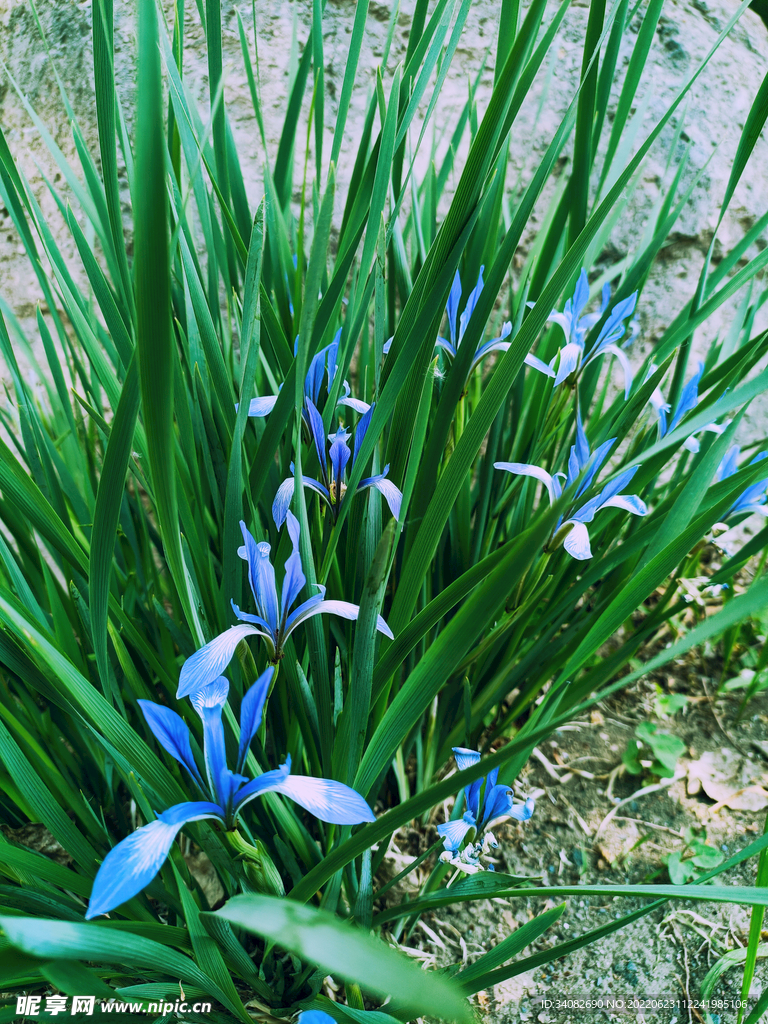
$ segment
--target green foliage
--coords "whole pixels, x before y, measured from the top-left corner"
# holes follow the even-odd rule
[[[722,852],[706,842],[706,830],[702,828],[697,830],[689,827],[685,832],[685,845],[682,850],[671,853],[666,859],[666,863],[670,878],[673,884],[680,885],[699,878],[709,869],[716,867],[722,863],[724,859]]]
[[[652,760],[649,769],[651,773],[663,778],[674,778],[678,758],[685,752],[685,744],[677,737],[665,732],[659,732],[657,724],[645,721],[639,724],[635,730],[635,739],[629,741],[622,759],[625,766],[632,775],[640,775],[643,770],[642,760],[644,755],[650,754]]]
[[[280,1017],[311,1007],[370,1024],[427,1013],[467,1019],[467,996],[602,937],[670,899],[709,899],[754,907],[744,978],[755,968],[765,891],[702,883],[758,854],[764,876],[766,837],[722,864],[700,836],[669,867],[672,885],[538,887],[531,879],[481,872],[448,884],[438,842],[398,873],[399,882],[430,873],[410,899],[381,877],[391,837],[494,769],[511,792],[533,748],[561,724],[695,647],[724,635],[724,654],[762,681],[766,665],[756,648],[768,605],[762,562],[752,584],[644,664],[646,644],[687,606],[682,582],[702,576],[707,539],[719,521],[741,522],[740,497],[765,479],[753,444],[730,475],[719,474],[748,405],[768,389],[768,338],[754,330],[768,250],[745,260],[767,219],[703,269],[697,289],[642,357],[634,345],[594,358],[612,312],[639,293],[694,190],[684,160],[671,162],[646,231],[618,263],[611,263],[610,235],[643,178],[644,163],[665,130],[683,139],[685,98],[747,5],[742,3],[645,139],[633,111],[644,94],[663,0],[648,3],[635,34],[630,4],[591,4],[576,88],[551,139],[536,127],[541,159],[513,186],[510,159],[522,109],[553,62],[570,5],[502,3],[491,96],[480,117],[475,80],[449,140],[439,138],[440,97],[471,12],[471,0],[415,0],[406,55],[396,68],[390,58],[397,4],[361,129],[349,129],[366,28],[367,4],[356,5],[341,93],[327,103],[324,2],[314,0],[303,49],[297,34],[278,147],[271,153],[257,55],[259,11],[235,13],[264,190],[250,197],[232,132],[219,3],[175,8],[171,22],[151,0],[139,0],[136,117],[127,118],[116,84],[112,0],[94,0],[92,18],[98,153],[90,153],[68,99],[65,106],[80,166],[70,163],[25,97],[21,97],[64,182],[46,182],[56,209],[49,219],[0,129],[0,192],[44,298],[31,337],[1,303],[0,349],[12,383],[0,447],[0,819],[12,828],[39,821],[68,855],[67,866],[0,833],[2,991],[56,989],[158,998],[179,984],[217,1000],[216,1020],[250,1020],[250,1001]],[[159,812],[200,794],[147,728],[138,700],[174,707],[181,666],[233,623],[232,605],[254,612],[239,549],[241,520],[268,545],[280,585],[291,544],[272,516],[278,488],[293,476],[306,601],[319,593],[359,606],[358,620],[316,615],[291,632],[246,769],[254,779],[292,755],[295,776],[325,776],[356,787],[378,814],[361,828],[319,822],[273,791],[247,807],[235,837],[207,820],[193,821],[147,888],[100,920],[83,921],[95,874],[109,851]],[[585,937],[522,955],[566,911],[560,901],[463,969],[422,973],[381,941],[413,926],[419,914],[465,900],[582,894],[649,896],[647,905]],[[304,383],[315,358],[334,343],[336,374],[323,371],[314,402],[325,433],[359,430],[363,414],[339,398],[374,406],[355,456],[323,502],[307,480],[322,479],[328,446],[315,447]],[[731,331],[708,351],[694,400],[666,431],[657,416],[659,387],[674,410],[685,388],[694,332],[735,295],[740,300]],[[237,748],[242,696],[268,663],[266,646],[254,638],[232,658],[224,742]],[[588,313],[577,362],[558,385],[528,355],[557,372],[566,360],[562,325],[547,319],[572,296],[583,266]],[[683,745],[652,723],[640,724],[625,766],[671,778]],[[768,114],[764,81],[745,123],[718,216],[722,222]],[[198,16],[206,40],[208,95],[199,107],[184,76],[184,24]],[[483,267],[486,284],[447,353],[445,306],[458,280],[460,315]],[[729,557],[711,582],[727,583],[765,544],[765,531]],[[585,459],[564,486],[576,446],[614,441],[593,479]],[[478,748],[481,762],[444,777],[455,746]],[[382,490],[357,488],[383,473],[402,498],[395,512]],[[326,973],[344,980],[346,1001],[331,1004],[321,993]],[[625,356],[635,373],[626,393],[615,386],[614,370]],[[193,757],[203,750],[203,724],[187,714]],[[656,713],[674,715],[685,697],[658,694]],[[252,399],[275,398],[267,416],[248,416]],[[620,481],[624,503],[597,500]],[[496,463],[539,468],[536,476],[496,468]],[[376,629],[382,614],[395,639]]]

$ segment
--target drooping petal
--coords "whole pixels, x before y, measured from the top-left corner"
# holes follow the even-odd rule
[[[645,502],[636,495],[624,495],[620,494],[610,498],[604,502],[601,508],[618,508],[636,515],[643,516],[647,514],[647,506]]]
[[[321,820],[337,824],[355,824],[365,821],[375,821],[375,815],[362,796],[349,787],[333,780],[290,775],[291,760],[289,756],[279,769],[265,773],[248,783],[239,790],[235,799],[235,807],[238,814],[248,801],[267,792],[278,792],[289,797]]]
[[[349,620],[357,620],[359,613],[359,606],[344,601],[323,599],[318,602],[315,598],[311,598],[296,609],[288,619],[284,634],[286,638],[297,626],[310,617],[319,614],[333,614]],[[377,618],[377,629],[389,638],[394,640],[394,635],[380,614]]]
[[[375,815],[363,797],[352,788],[334,780],[289,774],[274,790],[288,797],[303,807],[320,820],[330,823],[346,825],[375,821]]]
[[[757,513],[762,515],[768,517],[768,506],[760,503],[749,503],[743,504],[739,501],[732,511],[728,513],[726,518],[737,513],[751,513],[749,514]]]
[[[524,363],[528,366],[535,369],[549,377],[556,377],[554,370],[547,364],[537,357],[530,353],[524,357]]]
[[[229,688],[229,683],[225,676],[220,676],[211,683],[197,690],[190,695],[190,703],[203,721],[204,737],[204,754],[207,774],[210,788],[221,806],[227,807],[226,794],[222,793],[220,786],[220,776],[226,768],[226,750],[222,716],[223,707],[227,699]]]
[[[555,493],[552,476],[543,468],[530,464],[526,464],[502,462],[495,462],[494,468],[503,470],[514,474],[532,477],[543,483],[547,490],[549,496],[550,504],[554,504],[555,500]]]
[[[453,344],[446,339],[438,337],[436,341],[436,347],[443,351],[452,359],[456,357],[456,350]]]
[[[328,485],[327,474],[327,469],[325,451],[325,432],[322,417],[311,400],[307,399],[307,406],[309,418],[310,432],[312,436],[324,483]]]
[[[530,819],[535,809],[535,802],[533,798],[529,797],[523,805],[513,805],[507,813],[508,816],[522,822]]]
[[[241,772],[244,767],[249,747],[261,723],[264,705],[274,673],[274,667],[269,666],[249,688],[242,699],[240,713],[240,737],[237,762],[237,771]]]
[[[563,545],[565,549],[570,555],[578,560],[585,560],[591,558],[592,554],[589,540],[589,536],[587,528],[583,523],[572,520],[574,526],[566,537]]]
[[[365,414],[370,408],[370,404],[358,399],[351,397],[351,390],[348,382],[344,381],[342,386],[343,388],[343,396],[337,400],[337,405],[342,405],[351,408],[360,414]]]
[[[186,660],[181,670],[176,699],[181,699],[212,682],[220,676],[231,660],[238,643],[248,635],[259,635],[266,638],[271,657],[275,655],[273,639],[265,632],[249,624],[241,624],[230,627]]]
[[[333,509],[330,493],[323,484],[313,479],[303,475],[302,479],[304,487],[312,490],[319,494],[329,508]]]
[[[185,767],[197,782],[202,786],[202,778],[192,755],[189,729],[181,716],[171,709],[145,699],[138,699],[138,703],[150,729],[163,748]]]
[[[271,547],[266,541],[257,543],[242,520],[240,525],[245,544],[249,571],[249,580],[259,616],[268,623],[271,631],[276,632],[278,624],[278,603],[274,568],[269,559]]]
[[[564,333],[566,342],[569,343],[571,339],[572,324],[571,317],[565,313],[561,313],[553,309],[546,321],[555,323],[560,326]],[[530,306],[536,305],[533,303],[526,303]]]
[[[178,831],[188,822],[208,818],[222,818],[222,809],[212,802],[184,802],[169,808],[154,821],[136,830],[114,847],[107,855],[97,873],[85,917],[89,920],[113,910],[142,891],[153,879],[165,860]]]
[[[567,379],[578,367],[582,353],[582,349],[580,345],[574,342],[569,342],[560,351],[560,360],[554,384],[555,387]]]
[[[694,454],[698,454],[700,450],[700,443],[694,435],[690,435],[683,444],[684,449]]]
[[[290,773],[290,756],[285,763],[277,769],[266,772],[247,783],[238,790],[234,800],[234,806],[235,814],[239,814],[247,803],[251,800],[268,792],[273,792]]]
[[[306,578],[303,572],[301,557],[299,550],[300,526],[293,512],[287,511],[286,516],[286,524],[292,544],[292,552],[285,564],[285,573],[282,587],[280,624],[285,625],[289,610],[306,584]]]
[[[289,477],[281,483],[276,493],[272,506],[272,515],[276,526],[279,530],[285,521],[286,515],[293,499],[295,484],[293,477]]]
[[[437,829],[439,835],[443,838],[444,844],[444,848],[452,852],[458,852],[460,846],[469,830],[476,827],[476,823],[472,820],[470,815],[465,814],[462,818],[438,824]]]
[[[377,489],[384,497],[394,518],[399,520],[402,498],[402,494],[395,484],[385,478],[390,467],[387,465],[382,473],[376,476],[362,479],[358,487],[358,491],[371,487]]]
[[[625,400],[627,400],[631,391],[633,380],[633,371],[629,360],[625,352],[613,343],[603,345],[600,355],[611,354],[616,357],[620,364],[623,372],[624,378]]]
[[[266,417],[273,409],[277,401],[278,396],[270,396],[253,397],[249,404],[248,417]],[[237,412],[238,405],[234,406]]]

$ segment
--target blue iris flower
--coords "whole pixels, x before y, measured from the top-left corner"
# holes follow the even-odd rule
[[[436,345],[453,360],[456,356],[471,317],[484,286],[483,275],[484,267],[481,266],[477,282],[468,296],[463,312],[459,315],[458,311],[462,293],[461,283],[458,271],[456,271],[446,307],[450,340],[439,336]],[[510,348],[511,342],[506,340],[512,332],[512,322],[505,322],[500,336],[478,346],[476,350],[469,370],[468,377],[472,374],[481,361],[492,352],[505,352]],[[555,373],[545,362],[528,353],[523,362],[553,378]]]
[[[518,821],[527,821],[532,815],[536,804],[531,797],[522,805],[513,803],[511,787],[497,782],[499,770],[497,766],[487,777],[481,777],[465,787],[466,810],[461,818],[439,824],[436,829],[443,840],[445,852],[442,859],[466,870],[481,870],[479,859],[482,854],[487,854],[489,846],[493,847],[497,844],[491,833],[486,832],[487,827],[492,821],[504,817],[510,817]],[[480,761],[480,752],[455,746],[453,750],[458,770],[462,771]],[[476,831],[473,840],[462,853],[461,859],[456,859],[462,844],[472,828]],[[485,787],[482,805],[480,799],[484,782]]]
[[[740,497],[734,502],[723,518],[727,519],[740,514],[758,513],[768,517],[768,493],[768,476],[747,487]],[[715,480],[720,481],[726,479],[738,472],[738,458],[740,454],[740,445],[733,445],[729,450],[721,462],[716,473]],[[762,451],[751,460],[750,465],[760,462],[768,457],[768,453]]]
[[[571,447],[567,473],[558,472],[553,475],[536,465],[505,462],[494,463],[494,468],[537,479],[546,487],[551,506],[562,496],[564,490],[561,478],[565,480],[565,488],[570,487],[578,482],[574,495],[574,500],[582,496],[591,485],[617,438],[606,440],[595,452],[591,452],[580,415],[577,415],[576,443]],[[647,515],[647,506],[638,496],[619,493],[632,480],[639,466],[629,468],[618,475],[602,489],[600,493],[581,505],[566,518],[558,521],[556,531],[562,525],[571,524],[571,529],[564,541],[563,547],[573,557],[579,560],[586,560],[592,557],[587,524],[593,520],[596,513],[605,508],[619,508],[636,515]]]
[[[285,565],[285,573],[280,596],[278,596],[274,568],[269,559],[271,548],[267,542],[257,543],[242,521],[240,525],[245,543],[237,552],[248,563],[249,579],[257,614],[244,613],[232,601],[232,607],[241,624],[232,626],[193,654],[182,666],[177,694],[180,699],[211,683],[223,672],[231,660],[239,642],[247,636],[256,635],[264,638],[270,659],[274,664],[282,658],[284,645],[291,633],[304,621],[317,614],[334,614],[349,620],[357,620],[360,606],[343,601],[325,599],[325,587],[317,584],[320,593],[311,597],[291,612],[292,607],[306,584],[299,548],[300,526],[295,516],[289,511],[286,518],[293,549]],[[377,629],[393,640],[393,634],[382,617],[378,615]]]
[[[476,306],[484,285],[483,276],[484,266],[481,266],[477,283],[468,296],[463,312],[459,315],[458,310],[462,294],[461,280],[457,269],[446,306],[450,339],[438,337],[436,344],[451,360],[455,359],[467,328],[471,316]],[[507,352],[512,343],[508,339],[512,331],[512,323],[508,321],[503,324],[501,335],[477,347],[467,375],[467,380],[484,358],[493,352]],[[523,361],[528,365],[551,377],[555,376],[554,372],[546,363],[529,353]],[[384,345],[384,355],[388,353],[393,339],[391,337]]]
[[[160,813],[155,820],[134,831],[108,853],[96,876],[86,916],[89,920],[110,911],[138,894],[151,882],[163,864],[179,831],[189,822],[214,818],[227,829],[234,828],[239,816],[250,801],[269,792],[283,793],[322,821],[348,825],[375,820],[375,816],[362,796],[348,786],[332,780],[292,775],[290,755],[281,767],[250,780],[242,774],[251,742],[259,727],[274,668],[270,666],[246,692],[241,703],[240,738],[235,772],[227,766],[222,712],[228,696],[229,682],[222,675],[190,696],[191,703],[203,722],[205,778],[192,754],[189,729],[181,716],[171,709],[148,700],[138,701],[147,723],[160,744],[186,769],[203,799],[177,804]]]
[[[311,400],[306,401],[311,435],[320,466],[322,482],[303,476],[304,486],[318,492],[336,519],[347,489],[345,479],[347,466],[351,458],[351,467],[355,464],[373,413],[372,405],[361,418],[355,429],[353,450],[349,448],[350,433],[342,427],[326,439],[322,417]],[[395,519],[399,519],[402,494],[395,484],[386,479],[389,469],[387,464],[382,473],[362,479],[357,486],[357,492],[373,487],[383,495]],[[280,485],[273,503],[272,512],[275,523],[279,529],[285,520],[294,495],[294,480],[291,476]],[[327,451],[327,441],[331,445]]]
[[[686,384],[683,389],[674,413],[668,422],[667,416],[671,411],[671,407],[665,400],[659,387],[654,391],[649,400],[658,418],[659,439],[675,429],[686,413],[694,409],[698,403],[698,387],[705,369],[704,363],[700,361],[696,372]],[[693,453],[698,453],[700,449],[700,444],[695,434],[706,430],[720,435],[728,424],[721,426],[713,422],[704,426],[698,431],[688,437],[682,446]],[[649,377],[657,369],[652,363],[649,369]]]
[[[305,401],[311,401],[315,406],[319,404],[324,378],[328,377],[326,388],[329,389],[335,377],[337,370],[338,347],[342,329],[339,328],[330,344],[319,351],[312,359],[305,379],[304,388]],[[274,409],[278,395],[269,395],[253,398],[249,403],[248,417],[265,417]],[[345,380],[342,385],[343,392],[336,404],[347,406],[362,414],[370,408],[368,404],[352,397],[349,383]],[[294,355],[298,354],[298,336],[294,345]]]
[[[582,365],[586,366],[599,356],[610,354],[618,359],[624,373],[625,397],[629,396],[633,380],[633,373],[627,355],[616,343],[625,333],[625,320],[633,315],[637,301],[637,292],[618,303],[610,314],[588,356],[584,359],[586,335],[598,322],[607,309],[610,302],[610,285],[604,285],[600,311],[587,314],[582,313],[589,300],[589,288],[586,270],[582,268],[573,296],[567,300],[562,314],[555,310],[550,313],[548,320],[558,324],[564,332],[566,344],[560,351],[558,368],[554,386],[558,386]]]

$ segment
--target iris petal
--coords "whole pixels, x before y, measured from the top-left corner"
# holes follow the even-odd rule
[[[302,563],[299,549],[300,529],[298,521],[292,512],[288,511],[286,515],[287,527],[292,543],[292,552],[285,564],[285,573],[282,587],[281,602],[281,623],[285,624],[289,610],[306,584],[306,578],[303,572]]]
[[[248,417],[266,417],[273,409],[277,401],[278,396],[264,396],[251,399],[249,404]]]
[[[564,544],[564,548],[570,555],[578,560],[585,560],[592,557],[588,531],[586,526],[580,522],[573,521],[573,526],[570,532],[565,539]]]
[[[307,399],[310,428],[320,468],[324,483],[327,485],[327,471],[325,451],[325,432],[322,417],[311,400]]]
[[[272,633],[276,632],[278,624],[278,605],[274,569],[269,560],[270,546],[266,541],[257,543],[243,521],[239,523],[244,539],[249,570],[249,580],[258,613],[268,624]]]
[[[181,803],[170,808],[154,821],[136,830],[110,850],[99,869],[95,879],[86,916],[87,920],[109,912],[141,892],[153,879],[165,860],[178,831],[188,822],[205,818],[222,818],[222,809],[215,803],[201,801]]]
[[[513,474],[532,477],[540,481],[546,488],[549,496],[550,504],[554,504],[556,499],[552,476],[545,470],[540,467],[530,464],[526,464],[502,462],[495,462],[493,468],[504,470]]]
[[[352,788],[334,780],[292,775],[287,776],[275,789],[299,804],[320,820],[330,823],[345,825],[376,821],[375,815],[363,797]]]
[[[230,627],[192,655],[182,666],[176,698],[181,699],[212,682],[219,676],[230,662],[239,642],[248,635],[260,635],[266,639],[272,654],[274,654],[274,645],[271,637],[266,633],[249,624],[241,624]]]
[[[204,737],[204,755],[209,784],[219,803],[223,807],[227,806],[227,794],[221,790],[221,775],[226,769],[226,750],[222,716],[223,707],[228,695],[229,683],[225,676],[220,676],[210,684],[194,692],[190,698],[190,702],[203,721]]]
[[[459,848],[467,833],[470,829],[475,827],[474,823],[468,822],[463,818],[438,824],[437,830],[443,839],[445,849],[455,853]]]
[[[554,384],[556,387],[569,377],[578,367],[581,358],[582,348],[578,343],[570,342],[560,350],[560,360]]]
[[[373,477],[363,479],[358,486],[358,490],[362,490],[366,488],[372,487],[379,491],[385,499],[394,518],[399,520],[402,498],[402,494],[395,484],[388,480],[386,475],[390,466],[386,466],[383,473]]]
[[[202,785],[202,779],[192,754],[189,730],[182,718],[173,710],[145,699],[139,699],[138,703],[153,734],[164,749],[185,766],[192,776]]]
[[[237,764],[238,773],[243,770],[249,747],[261,723],[264,705],[274,673],[274,669],[271,665],[259,677],[246,692],[242,699],[240,713],[240,737]]]
[[[359,606],[341,600],[322,600],[317,603],[316,598],[310,598],[309,600],[297,608],[289,618],[286,624],[285,633],[286,638],[300,623],[317,614],[333,614],[349,620],[357,620],[359,613]],[[393,640],[394,635],[380,614],[377,618],[377,630]]]
[[[289,477],[281,483],[276,493],[272,506],[272,515],[276,526],[279,530],[285,521],[286,515],[293,499],[295,484],[293,477]]]

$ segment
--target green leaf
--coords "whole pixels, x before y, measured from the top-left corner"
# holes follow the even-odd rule
[[[80,924],[35,918],[0,916],[0,927],[14,948],[26,954],[48,960],[81,960],[112,964],[146,970],[153,974],[159,971],[183,982],[188,982],[203,989],[235,1015],[239,1016],[237,1008],[209,976],[199,969],[192,960],[178,952],[150,939],[120,931],[109,931],[92,924]]]
[[[397,995],[398,1004],[405,1006],[415,1015],[428,1015],[454,1021],[471,1022],[473,1018],[469,1006],[447,979],[423,971],[380,941],[345,923],[329,913],[288,900],[253,894],[235,897],[216,913],[236,926],[255,933],[345,981],[357,982],[363,990],[381,998]]]
[[[496,970],[500,965],[516,956],[560,919],[567,905],[563,903],[542,913],[515,930],[512,934],[468,967],[461,971],[455,976],[455,980],[463,985],[466,992],[470,995],[494,985],[503,980],[502,971]]]
[[[139,382],[135,356],[128,369],[110,434],[97,494],[89,558],[89,605],[92,635],[97,664],[104,694],[111,694],[107,646],[107,626],[110,578],[113,567],[113,556],[127,469],[132,449],[132,442],[139,405]]]

